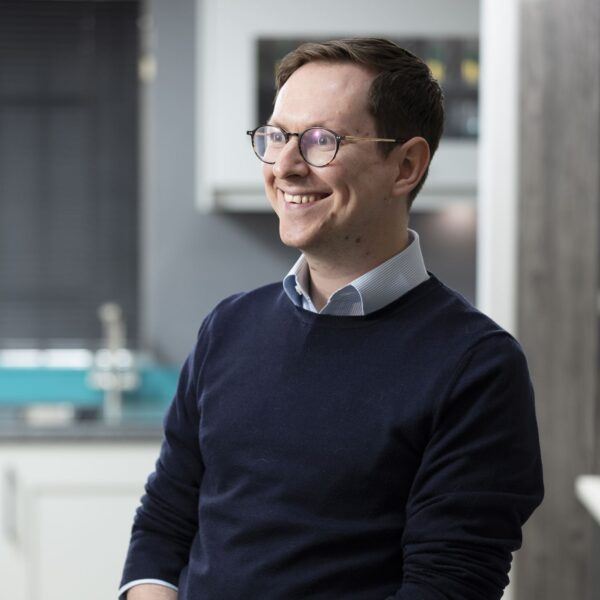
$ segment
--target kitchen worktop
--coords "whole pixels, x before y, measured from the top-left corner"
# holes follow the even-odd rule
[[[156,441],[161,439],[163,431],[161,422],[143,424],[127,423],[111,425],[106,425],[102,423],[78,423],[62,426],[32,426],[22,423],[14,423],[10,424],[0,423],[0,444],[20,442],[26,443],[35,442],[79,442],[83,443],[90,442],[137,442]]]

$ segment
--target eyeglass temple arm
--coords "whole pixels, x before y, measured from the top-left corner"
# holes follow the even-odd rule
[[[369,137],[347,136],[340,136],[340,140],[355,141],[366,141],[383,142],[387,142],[400,143],[404,141],[402,138],[393,139],[389,138],[373,138]]]

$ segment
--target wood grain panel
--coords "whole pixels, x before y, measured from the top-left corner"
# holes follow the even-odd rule
[[[574,479],[578,474],[598,472],[600,465],[597,440],[600,435],[598,423],[598,317],[600,206],[600,3],[596,0],[521,0],[520,195],[519,293],[518,320],[519,336],[527,354],[534,383],[542,448],[546,493],[544,502],[524,529],[524,545],[517,558],[515,600],[567,600],[591,598],[592,567],[592,520],[574,497]]]

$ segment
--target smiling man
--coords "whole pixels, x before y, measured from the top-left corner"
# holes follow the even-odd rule
[[[363,38],[302,45],[278,66],[276,100],[270,122],[249,132],[255,154],[262,162],[266,194],[278,217],[282,242],[301,250],[301,256],[283,281],[224,299],[203,322],[197,341],[182,370],[176,395],[165,419],[165,439],[135,520],[120,593],[132,600],[334,599],[379,600],[492,600],[502,597],[513,553],[521,544],[521,527],[543,498],[542,472],[532,389],[523,352],[515,339],[425,269],[417,233],[408,228],[409,208],[423,183],[443,127],[442,93],[422,60],[384,39]]]
[[[316,61],[302,65],[287,78],[281,87],[269,125],[253,132],[254,149],[264,162],[263,172],[267,195],[280,220],[280,235],[283,243],[302,249],[310,273],[306,280],[312,291],[304,290],[315,306],[321,309],[335,292],[403,250],[408,244],[408,215],[406,199],[422,178],[430,159],[429,143],[422,137],[416,136],[402,144],[389,139],[383,142],[378,134],[376,121],[369,107],[369,94],[374,77],[373,69],[359,64]],[[298,144],[289,143],[288,132],[303,132]],[[431,82],[431,93],[439,103],[441,99],[440,89]],[[436,145],[442,130],[440,118],[436,139],[431,141]],[[378,144],[390,144],[384,156]],[[437,110],[441,118],[442,110],[439,104]]]

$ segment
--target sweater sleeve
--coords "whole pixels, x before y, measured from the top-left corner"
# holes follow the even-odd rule
[[[140,506],[136,511],[120,588],[136,580],[158,579],[176,588],[181,570],[187,563],[191,545],[198,528],[198,506],[199,488],[204,469],[199,445],[198,382],[201,359],[202,336],[206,320],[199,333],[195,348],[185,362],[181,370],[175,395],[164,419],[164,436],[155,470],[148,478]]]
[[[406,511],[406,524],[402,541],[404,560],[403,585],[392,598],[399,600],[494,600],[501,598],[506,585],[513,552],[522,545],[521,527],[542,500],[544,493],[540,452],[533,393],[525,358],[518,343],[506,333],[494,332],[479,342],[464,356],[447,393],[436,409],[430,438],[411,489]]]

